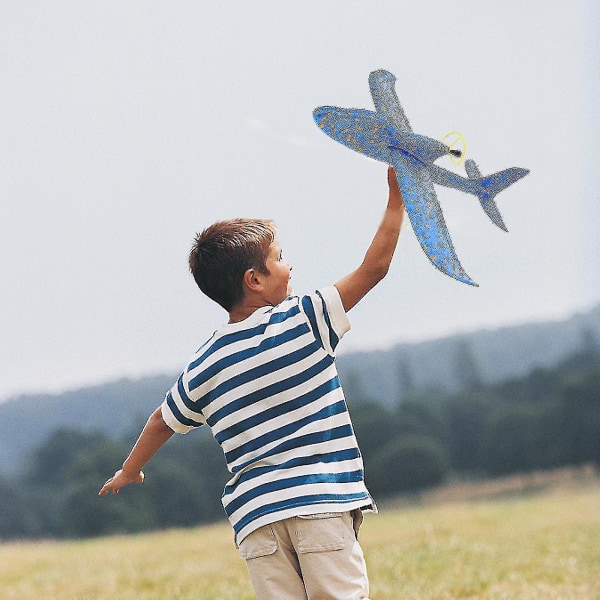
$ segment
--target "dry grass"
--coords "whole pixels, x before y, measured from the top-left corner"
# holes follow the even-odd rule
[[[235,598],[241,600],[254,598],[249,583],[245,565],[239,558],[232,541],[230,525],[225,524],[190,530],[177,530],[133,536],[119,536],[72,542],[11,543],[0,546],[0,594],[3,600],[54,599],[134,599],[138,600],[207,598],[211,600]]]
[[[509,600],[561,599],[596,600],[600,597],[600,486],[583,490],[570,490],[518,498],[431,506],[388,514],[382,520],[370,519],[365,535],[372,586],[372,596],[376,599],[452,599],[456,598]]]
[[[383,511],[379,516],[367,516],[361,535],[370,573],[373,600],[428,599],[600,600],[600,484],[596,483],[563,488],[510,498],[446,503]],[[239,560],[228,524],[191,530],[178,530],[134,536],[112,537],[84,541],[4,543],[0,545],[0,595],[1,599],[156,600],[226,599],[243,600],[254,598],[243,561]]]

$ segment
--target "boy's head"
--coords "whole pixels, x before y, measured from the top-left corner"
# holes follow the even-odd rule
[[[214,223],[196,236],[189,257],[189,267],[200,290],[229,312],[235,306],[239,304],[243,297],[243,276],[249,268],[265,274],[269,273],[266,264],[270,246],[275,239],[276,231],[273,221],[254,219],[233,219]]]

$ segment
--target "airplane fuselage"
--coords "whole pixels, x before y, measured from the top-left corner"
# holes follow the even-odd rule
[[[384,117],[375,112],[367,110],[347,109],[335,107],[320,107],[314,111],[314,119],[323,132],[336,141],[355,151],[366,155],[378,161],[391,164],[390,148],[395,148],[401,151],[416,168],[427,170],[435,183],[449,187],[457,188],[464,192],[475,193],[476,186],[473,181],[433,164],[435,160],[449,153],[449,147],[432,138],[410,132],[400,132],[388,123]]]
[[[329,137],[355,151],[387,164],[392,164],[390,148],[399,149],[413,167],[420,171],[426,170],[433,183],[475,195],[486,201],[485,188],[493,183],[491,178],[476,178],[464,177],[454,172],[435,165],[434,161],[443,156],[449,154],[450,148],[441,142],[432,138],[410,132],[401,132],[391,125],[381,114],[365,109],[350,109],[335,107],[319,107],[313,114],[316,123]],[[523,169],[509,169],[510,177],[523,177],[528,171]]]

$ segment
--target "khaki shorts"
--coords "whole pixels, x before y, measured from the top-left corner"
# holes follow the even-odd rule
[[[241,557],[246,561],[254,589],[259,600],[368,600],[369,591],[366,567],[362,550],[358,542],[358,530],[362,521],[361,510],[341,513],[324,513],[290,518],[260,528],[249,535],[242,541],[239,548]]]

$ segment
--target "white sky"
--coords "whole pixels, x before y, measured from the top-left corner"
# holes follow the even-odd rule
[[[372,108],[367,79],[371,70],[385,67],[397,76],[396,90],[415,132],[438,138],[455,129],[466,135],[468,153],[486,174],[512,166],[528,167],[532,174],[496,197],[510,234],[493,227],[473,197],[439,187],[438,195],[459,257],[468,274],[482,286],[476,290],[444,276],[428,263],[407,223],[388,278],[352,312],[353,330],[344,341],[344,350],[376,347],[534,320],[561,318],[600,302],[598,171],[599,143],[600,9],[595,1],[539,0],[401,2],[397,0],[346,1],[60,1],[6,0],[0,4],[0,240],[2,292],[0,298],[0,399],[21,392],[59,390],[119,377],[177,371],[193,351],[227,316],[198,292],[187,270],[187,255],[194,233],[218,219],[244,215],[275,218],[286,257],[294,264],[294,287],[300,293],[334,282],[358,265],[381,218],[387,195],[386,167],[333,143],[312,123],[312,111],[318,104]]]

